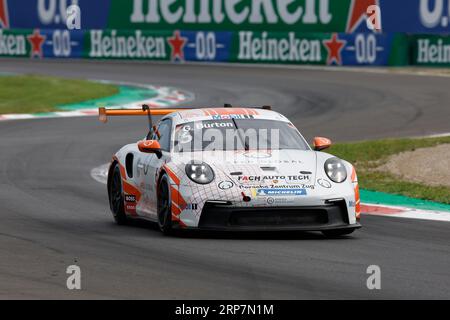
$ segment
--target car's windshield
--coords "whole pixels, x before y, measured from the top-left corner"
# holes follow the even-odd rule
[[[208,120],[184,123],[176,126],[174,136],[174,144],[175,152],[207,151],[249,150],[275,150],[288,149],[309,150],[308,145],[291,123],[273,120],[241,119],[223,119],[219,120]]]

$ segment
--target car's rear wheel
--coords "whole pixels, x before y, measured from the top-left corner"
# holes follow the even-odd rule
[[[330,230],[322,231],[322,232],[326,237],[331,238],[339,237],[341,236],[348,235],[354,232],[355,229],[338,229],[336,230]]]
[[[115,166],[112,172],[113,175],[110,184],[109,196],[110,202],[110,206],[113,216],[113,217],[117,224],[122,225],[126,224],[127,218],[125,213],[124,202],[124,197],[122,187],[122,180],[119,165],[115,163]]]
[[[171,202],[168,176],[164,174],[161,179],[158,185],[158,198],[157,202],[158,222],[159,227],[162,232],[167,235],[172,233],[172,223]]]

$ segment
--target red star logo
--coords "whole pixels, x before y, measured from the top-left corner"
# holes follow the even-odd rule
[[[9,28],[9,20],[7,4],[7,0],[0,0],[0,27],[5,28]]]
[[[347,24],[346,33],[353,33],[361,23],[367,19],[367,10],[369,6],[374,5],[379,5],[379,0],[353,0],[350,7],[349,18]]]
[[[341,51],[345,46],[347,42],[347,41],[338,39],[338,35],[337,33],[333,33],[331,40],[324,40],[323,43],[326,47],[328,51],[328,53],[327,64],[330,65],[334,62],[339,65],[343,64],[342,63]]]
[[[31,52],[30,56],[32,57],[37,56],[41,58],[42,58],[43,54],[42,50],[42,46],[46,38],[46,36],[45,35],[41,35],[39,29],[35,29],[32,35],[28,35],[27,38],[31,45]]]
[[[180,36],[180,30],[175,30],[174,33],[173,37],[169,38],[168,41],[172,49],[172,53],[171,58],[172,60],[176,60],[177,58],[182,61],[184,60],[184,47],[188,41],[188,39]]]

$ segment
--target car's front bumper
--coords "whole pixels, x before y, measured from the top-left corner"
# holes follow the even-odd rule
[[[350,224],[346,205],[345,201],[337,201],[318,206],[275,207],[234,207],[229,205],[225,205],[206,202],[203,208],[199,223],[196,229],[209,230],[234,231],[317,231],[345,229],[356,229],[362,226],[358,223]]]

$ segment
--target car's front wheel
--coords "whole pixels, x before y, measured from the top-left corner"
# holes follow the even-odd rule
[[[341,236],[348,235],[354,232],[355,229],[338,229],[336,230],[330,230],[322,231],[322,232],[326,237],[331,238],[339,237]]]
[[[119,164],[115,164],[115,166],[112,172],[112,177],[109,188],[109,194],[110,206],[113,216],[113,217],[117,224],[122,225],[126,224],[127,218],[125,212],[124,203],[124,199],[122,187],[122,180],[120,172]]]
[[[172,233],[172,220],[171,205],[171,201],[169,185],[169,181],[168,176],[164,174],[161,179],[158,185],[158,198],[157,202],[158,222],[159,227],[162,232],[167,235]]]

